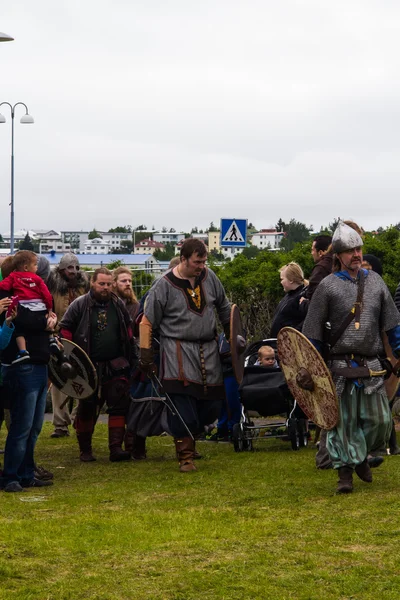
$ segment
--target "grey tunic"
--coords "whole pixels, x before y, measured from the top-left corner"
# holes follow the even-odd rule
[[[215,309],[222,324],[230,323],[230,305],[221,282],[211,270],[205,268],[192,289],[189,281],[176,278],[171,270],[156,282],[150,290],[144,309],[144,314],[152,325],[153,333],[157,332],[160,338],[161,374],[164,388],[167,392],[189,394],[201,399],[220,399],[224,397],[222,372],[217,343],[217,329]]]
[[[378,356],[384,354],[384,349],[381,337],[381,332],[390,330],[400,324],[400,317],[386,284],[378,274],[369,270],[365,282],[363,304],[360,321],[360,328],[356,331],[354,319],[350,324],[332,349],[332,354],[349,354],[354,353],[368,357],[367,364],[371,370],[378,371],[382,369]],[[321,281],[313,296],[302,331],[309,338],[322,342],[324,338],[324,325],[328,320],[331,324],[333,334],[337,331],[343,321],[353,307],[357,297],[358,283],[348,279],[344,280],[332,274]],[[381,389],[384,384],[383,378],[379,377],[363,379],[365,393],[370,394]],[[334,380],[339,398],[344,390],[345,378],[334,375]],[[334,360],[331,364],[342,367],[347,366],[345,361]]]

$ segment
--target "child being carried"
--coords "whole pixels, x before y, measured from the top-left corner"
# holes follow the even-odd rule
[[[8,291],[13,293],[14,298],[8,309],[7,316],[13,312],[16,306],[30,310],[32,320],[37,316],[45,314],[54,317],[55,313],[52,311],[53,305],[53,299],[44,281],[36,274],[37,268],[37,257],[35,253],[27,250],[18,251],[13,260],[13,270],[10,275],[0,282],[0,290]],[[15,331],[18,354],[13,364],[22,362],[30,359],[29,353],[26,347],[26,342],[24,334],[18,323],[18,313],[15,322]],[[54,338],[50,338],[50,344],[58,347]]]

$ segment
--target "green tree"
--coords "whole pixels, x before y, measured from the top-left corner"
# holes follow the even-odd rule
[[[111,233],[132,233],[132,226],[128,225],[124,225],[126,226],[118,226],[114,228],[109,229],[108,232]]]
[[[294,247],[296,243],[302,242],[308,240],[310,237],[310,231],[311,227],[308,227],[304,224],[295,220],[296,219],[292,219],[289,223],[285,225],[285,235],[281,242],[281,248],[287,251],[291,251]]]
[[[262,251],[260,249],[253,245],[251,245],[244,248],[242,253],[245,257],[249,259],[254,258]]]
[[[280,218],[278,221],[278,222],[275,227],[275,228],[277,232],[285,232],[286,230],[286,223]]]
[[[133,241],[131,240],[121,240],[120,247],[119,251],[122,253],[132,253],[133,249]]]
[[[157,260],[164,261],[171,260],[175,255],[175,245],[172,243],[168,242],[165,246],[165,247],[164,251],[159,249],[155,250],[154,254],[153,255]]]
[[[220,230],[214,225],[213,220],[210,224],[209,229],[208,227],[208,232],[216,232]]]
[[[93,228],[93,229],[88,235],[88,239],[102,238],[101,234],[95,229],[97,228]]]
[[[24,239],[19,244],[19,250],[27,250],[34,251],[34,245],[32,242],[32,240],[28,233],[27,233]]]

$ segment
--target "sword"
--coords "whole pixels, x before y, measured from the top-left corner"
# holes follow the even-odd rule
[[[161,382],[155,373],[152,373],[149,377],[153,384],[156,382],[159,387],[161,391],[165,396],[165,399],[160,395],[155,385],[153,386],[156,394],[158,398],[164,402],[168,407],[173,415],[176,414],[184,426],[192,440],[195,441],[193,436],[187,425],[170,397],[166,392]],[[170,405],[164,400],[167,399]]]

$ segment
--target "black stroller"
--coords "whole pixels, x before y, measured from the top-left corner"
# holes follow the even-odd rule
[[[253,449],[253,441],[259,441],[274,438],[290,441],[293,451],[306,446],[308,441],[307,418],[292,396],[286,383],[283,373],[280,368],[270,368],[255,365],[258,357],[258,351],[261,346],[266,345],[273,347],[277,356],[277,340],[273,338],[259,341],[252,344],[246,349],[245,360],[244,377],[239,389],[242,406],[242,412],[240,422],[234,425],[232,435],[235,452]],[[251,417],[270,417],[280,415],[287,417],[282,421],[269,423],[264,425],[254,424]]]

